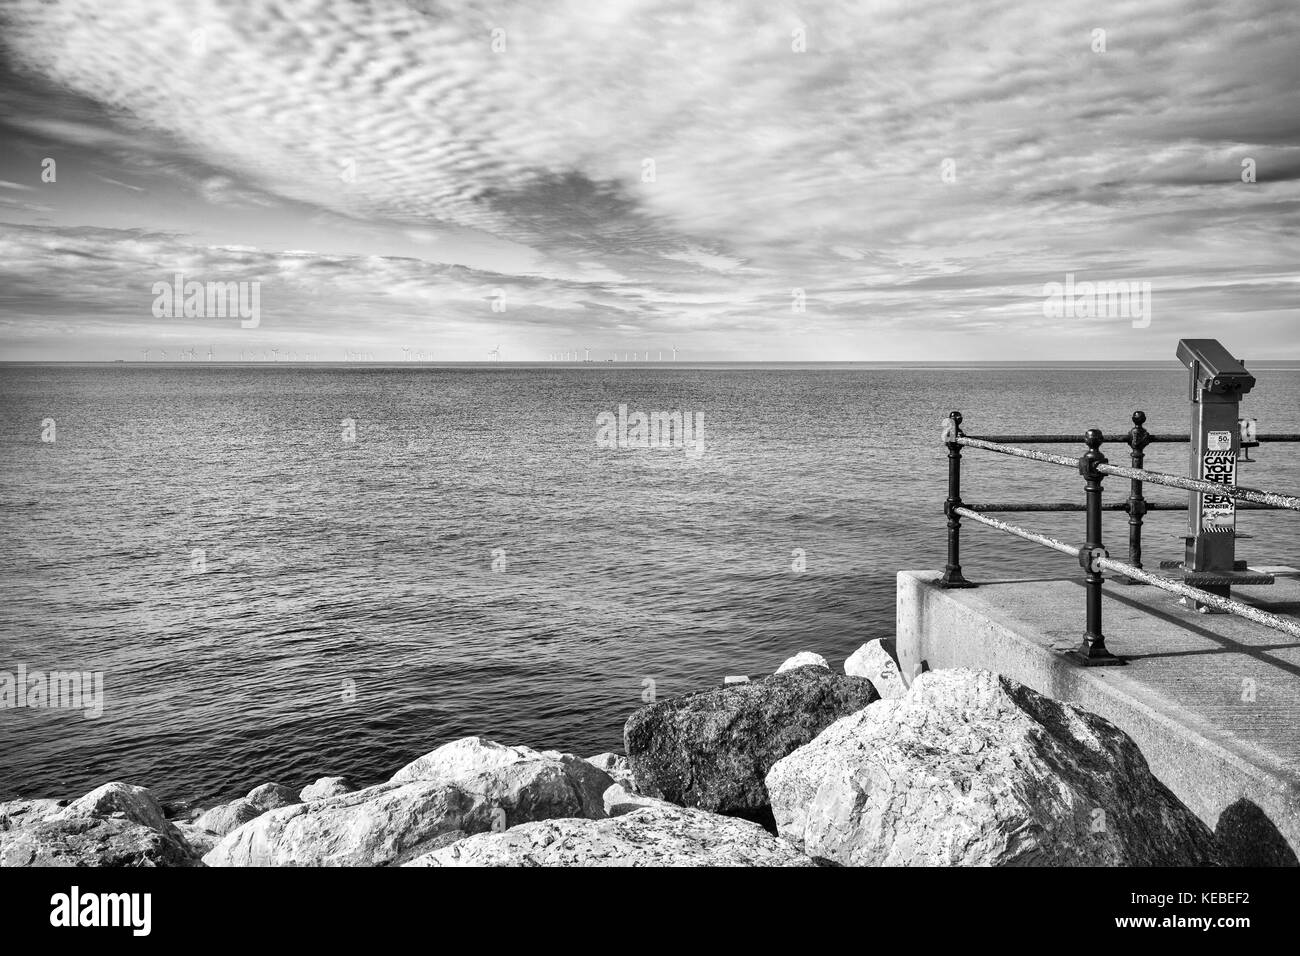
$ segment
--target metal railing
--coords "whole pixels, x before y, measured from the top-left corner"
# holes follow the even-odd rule
[[[1046,434],[967,436],[961,429],[963,414],[952,411],[942,437],[948,453],[948,495],[943,509],[947,519],[947,563],[939,584],[948,588],[976,587],[963,574],[959,558],[962,517],[1076,558],[1085,573],[1086,629],[1080,645],[1070,655],[1085,665],[1124,663],[1106,648],[1101,619],[1101,588],[1105,571],[1121,576],[1125,583],[1151,585],[1205,607],[1231,614],[1300,638],[1300,622],[1193,586],[1150,573],[1141,566],[1143,515],[1154,510],[1188,510],[1189,504],[1150,502],[1144,497],[1144,482],[1200,494],[1227,495],[1242,509],[1282,509],[1300,512],[1300,497],[1144,470],[1145,447],[1156,442],[1189,442],[1189,435],[1153,435],[1145,430],[1146,414],[1140,410],[1132,413],[1133,428],[1119,441],[1129,446],[1131,467],[1110,465],[1100,446],[1106,441],[1101,429],[1089,429],[1082,438],[1088,450],[1078,458],[1017,447],[1013,444],[1060,444],[1078,441],[1079,435]],[[1084,480],[1085,502],[1027,502],[968,504],[961,499],[961,454],[964,447],[1077,469]],[[1085,511],[1085,542],[1075,546],[989,516],[996,512],[1072,512]],[[1112,559],[1103,544],[1102,516],[1104,511],[1125,512],[1129,517],[1128,562]],[[1103,479],[1109,475],[1130,479],[1129,495],[1125,503],[1102,503]],[[1257,443],[1300,442],[1300,433],[1258,434]]]

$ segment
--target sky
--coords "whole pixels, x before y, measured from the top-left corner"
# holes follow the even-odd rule
[[[1247,358],[1300,358],[1300,5],[1293,0],[827,2],[548,0],[533,2],[112,0],[0,1],[0,360],[321,360],[545,361],[561,353],[719,361],[1172,359],[1179,337],[1213,337]],[[241,284],[256,320],[200,296],[189,315],[159,305],[179,273],[182,282]],[[1119,312],[1116,299],[1051,309],[1046,292],[1077,283],[1132,283],[1141,317]]]

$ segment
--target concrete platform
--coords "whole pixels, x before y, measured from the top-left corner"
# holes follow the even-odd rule
[[[1228,614],[1198,614],[1179,605],[1177,597],[1149,586],[1127,586],[1107,581],[1103,589],[1103,630],[1109,650],[1129,660],[1123,667],[1082,668],[1061,653],[1078,645],[1084,628],[1084,587],[1081,578],[990,581],[984,578],[972,589],[948,590],[937,587],[938,572],[902,571],[897,578],[897,648],[904,679],[910,682],[923,668],[972,667],[997,671],[1056,699],[1077,703],[1122,727],[1138,744],[1155,774],[1232,847],[1234,863],[1295,865],[1300,854],[1300,641]],[[1274,567],[1276,584],[1233,588],[1233,597],[1281,615],[1300,618],[1300,571]]]

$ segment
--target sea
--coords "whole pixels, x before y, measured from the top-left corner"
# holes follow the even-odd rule
[[[768,674],[797,651],[822,653],[836,670],[863,641],[894,635],[896,572],[944,565],[947,459],[941,436],[948,412],[960,409],[968,435],[1051,431],[1081,438],[1046,450],[1077,456],[1088,427],[1119,437],[1141,408],[1153,433],[1188,431],[1187,371],[1173,361],[1130,364],[983,365],[586,363],[568,365],[2,364],[0,372],[0,672],[70,670],[102,675],[103,713],[43,707],[0,708],[0,797],[73,797],[112,779],[149,787],[167,801],[217,801],[272,780],[298,787],[327,774],[373,784],[437,745],[467,735],[587,755],[622,748],[622,723],[644,701],[719,686],[727,676]],[[966,501],[1083,501],[1076,469],[965,451],[962,494]],[[961,563],[972,581],[1082,574],[1072,558],[967,522]],[[1241,408],[1265,431],[1300,431],[1300,362],[1251,363],[1258,382]],[[1253,564],[1300,564],[1300,518],[1288,512],[1241,512],[1239,555]],[[680,412],[702,427],[691,446],[622,447],[600,429],[623,414]],[[1299,445],[1254,448],[1239,483],[1295,493],[1300,489]],[[1181,558],[1185,514],[1157,512],[1147,516],[1145,563]],[[1029,513],[1002,517],[1076,544],[1083,539],[1083,514]],[[1188,446],[1162,443],[1149,448],[1146,467],[1186,475]],[[1107,514],[1104,535],[1114,557],[1126,556],[1126,516]],[[1148,486],[1149,499],[1185,502],[1185,493]],[[1128,482],[1108,478],[1106,501],[1124,500]],[[1112,463],[1129,464],[1126,445],[1106,444]],[[1080,604],[1058,610],[1084,627]]]

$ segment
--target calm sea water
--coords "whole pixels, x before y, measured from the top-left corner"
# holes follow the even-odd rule
[[[946,461],[938,436],[947,410],[963,409],[968,432],[1126,430],[1132,409],[1145,408],[1152,431],[1186,431],[1185,371],[1175,365],[1143,368],[646,368],[7,367],[0,370],[0,668],[102,670],[107,703],[100,719],[49,709],[0,710],[0,794],[72,796],[113,778],[145,785],[173,800],[237,795],[268,779],[298,786],[328,773],[373,783],[437,744],[468,734],[588,754],[621,747],[621,725],[650,685],[663,697],[717,684],[728,674],[765,674],[797,650],[819,651],[837,667],[864,640],[894,633],[894,572],[943,565]],[[704,413],[705,453],[597,448],[596,416],[619,408]],[[1081,500],[1081,480],[1068,468],[1012,462],[968,451],[965,499]],[[964,566],[972,579],[1078,571],[1068,558],[978,527],[965,532]],[[1267,430],[1300,430],[1300,370],[1256,370],[1260,382],[1244,408]],[[1295,516],[1243,513],[1243,555],[1255,562],[1300,564]],[[1258,450],[1259,463],[1243,466],[1242,483],[1293,490],[1300,486],[1294,446]],[[1183,515],[1153,514],[1147,526],[1146,563],[1180,556]],[[1021,515],[1030,527],[1080,541],[1083,516]],[[1186,473],[1185,446],[1154,445],[1147,466]],[[1112,552],[1124,554],[1124,518],[1106,517]],[[1110,479],[1109,501],[1124,498],[1126,482]],[[41,442],[43,420],[54,419],[55,442]],[[345,419],[354,420],[356,441],[344,441]]]

